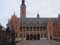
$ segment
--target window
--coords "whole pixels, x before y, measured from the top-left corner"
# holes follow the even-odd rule
[[[45,39],[47,36],[47,34],[44,34]]]
[[[32,27],[30,27],[30,31],[32,31]]]
[[[43,34],[41,34],[41,39],[43,36]]]
[[[16,37],[18,37],[18,33],[16,33]]]
[[[23,31],[25,32],[25,27],[23,27]]]
[[[42,25],[40,28],[41,32],[42,30]]]
[[[21,32],[20,37],[22,37],[22,33]]]
[[[34,31],[36,31],[36,27],[34,27]]]
[[[27,27],[27,32],[29,29],[29,27]]]
[[[22,32],[22,27],[20,27],[20,31]]]
[[[45,29],[46,29],[46,26],[42,27]]]
[[[39,27],[37,27],[37,31],[39,31]]]

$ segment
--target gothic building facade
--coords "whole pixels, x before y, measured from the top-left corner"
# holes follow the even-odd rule
[[[59,16],[56,18],[43,18],[39,17],[39,15],[38,13],[36,18],[27,18],[26,15],[26,9],[25,0],[22,0],[22,3],[20,9],[20,17],[19,19],[16,15],[15,17],[15,13],[8,22],[8,25],[10,28],[11,31],[13,27],[14,30],[17,38],[19,38],[25,40],[39,40],[43,38],[51,40],[52,39],[60,39],[60,13]]]

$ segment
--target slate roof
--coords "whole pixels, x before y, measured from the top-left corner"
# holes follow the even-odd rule
[[[45,26],[48,22],[48,18],[20,18],[20,25],[25,26],[37,26],[44,25],[45,23]],[[53,23],[55,24],[57,22],[57,18],[50,18]]]

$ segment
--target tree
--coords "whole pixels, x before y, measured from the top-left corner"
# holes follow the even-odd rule
[[[3,27],[0,23],[0,29],[1,31]]]

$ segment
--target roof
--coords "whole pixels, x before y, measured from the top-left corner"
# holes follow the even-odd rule
[[[20,25],[25,26],[36,26],[45,25],[49,22],[48,21],[49,18],[20,18]],[[50,18],[52,22],[55,23],[56,23],[57,19],[58,18]]]

